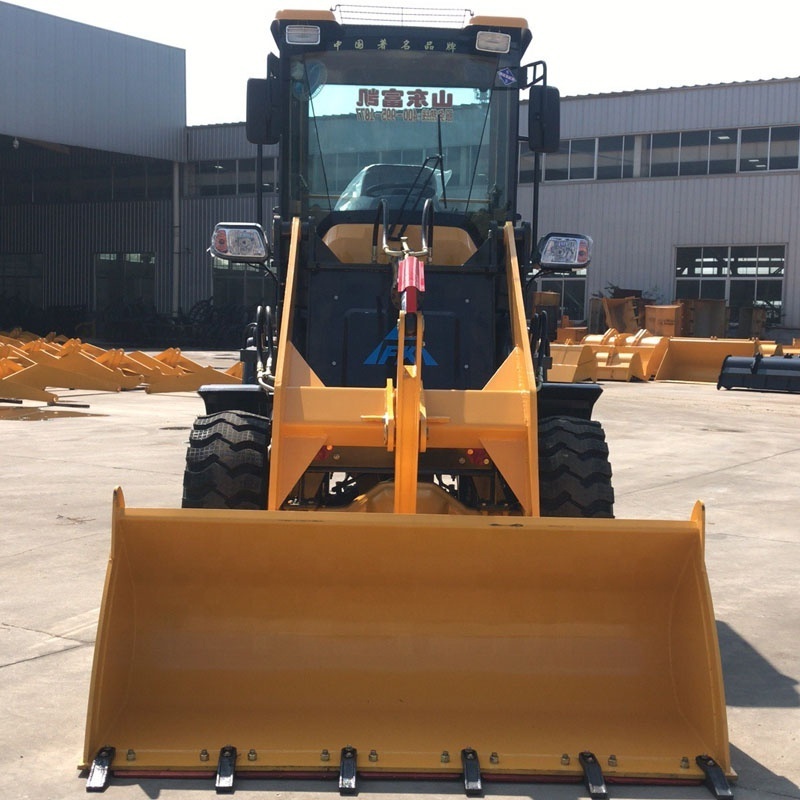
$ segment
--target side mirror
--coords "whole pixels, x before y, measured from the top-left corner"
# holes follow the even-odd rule
[[[591,260],[593,240],[590,236],[579,234],[549,233],[538,242],[538,266],[544,270],[565,271],[587,267]]]
[[[531,151],[541,153],[554,153],[558,151],[560,140],[560,94],[558,89],[554,87],[535,83],[530,89],[528,109],[528,143]]]
[[[280,118],[281,111],[279,105],[280,94],[279,87],[280,58],[273,53],[269,53],[267,60],[267,77],[263,79],[249,79],[247,85],[246,133],[248,141],[255,144],[278,144],[280,137]]]
[[[215,257],[234,263],[246,263],[263,264],[268,260],[269,252],[268,244],[263,230],[260,225],[253,223],[218,223],[215,227],[208,252]]]
[[[258,79],[252,78],[247,80],[246,136],[249,142],[256,144],[277,144],[279,140],[279,133],[276,116],[273,112],[274,98],[276,87],[274,78]]]

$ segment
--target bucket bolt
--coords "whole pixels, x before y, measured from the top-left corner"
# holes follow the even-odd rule
[[[613,767],[617,767],[618,765],[618,761],[616,755],[612,754],[610,754],[608,760],[608,766]]]
[[[135,761],[136,759],[136,753],[134,749],[130,748],[129,748],[126,753],[126,760],[129,761]]]
[[[685,756],[681,758],[680,764],[680,768],[683,769],[689,769],[690,767],[690,761],[688,757]]]
[[[450,761],[450,756],[449,751],[445,750],[443,751],[442,751],[440,759],[441,763],[449,763]]]
[[[489,759],[491,764],[499,764],[499,756],[497,752],[492,752]]]
[[[376,750],[372,749],[369,753],[368,757],[370,762],[376,762],[379,760],[378,753]]]
[[[324,762],[326,762],[330,760],[330,753],[328,749],[323,749],[321,752],[320,756],[320,760]]]
[[[561,755],[561,765],[564,766],[569,766],[571,762],[571,760],[569,754],[565,753]]]
[[[251,748],[248,752],[247,756],[248,760],[252,762],[257,760],[257,754],[256,750]]]
[[[199,754],[199,758],[201,762],[207,762],[209,759],[209,753],[207,749],[202,749]]]

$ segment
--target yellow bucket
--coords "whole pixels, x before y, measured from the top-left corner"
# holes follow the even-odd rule
[[[689,521],[498,517],[468,515],[157,509],[126,509],[120,489],[115,492],[112,550],[101,612],[89,704],[84,759],[87,767],[103,746],[117,749],[112,770],[147,773],[213,771],[220,748],[237,747],[237,772],[336,772],[342,747],[357,748],[360,769],[393,775],[459,774],[459,752],[473,747],[484,775],[581,777],[578,753],[593,751],[608,779],[702,780],[695,756],[708,753],[730,775],[726,714],[714,617],[704,564],[703,506],[697,504]]]

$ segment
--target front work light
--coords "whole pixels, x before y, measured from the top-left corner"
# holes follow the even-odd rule
[[[313,25],[301,25],[293,24],[286,27],[285,32],[285,36],[287,44],[300,45],[319,45],[321,38],[321,31],[319,26]]]
[[[479,51],[504,54],[510,51],[511,36],[505,33],[482,30],[477,32],[475,48]]]

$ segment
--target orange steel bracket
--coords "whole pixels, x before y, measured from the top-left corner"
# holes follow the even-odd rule
[[[326,387],[290,341],[300,242],[300,222],[296,218],[292,224],[286,285],[276,367],[269,483],[267,509],[278,511],[322,446],[353,446],[378,448],[395,453],[394,513],[416,513],[418,454],[432,448],[484,448],[518,499],[526,516],[539,515],[536,383],[527,331],[513,227],[509,222],[505,230],[507,280],[513,342],[511,352],[482,390],[424,390],[421,371],[424,325],[422,314],[417,314],[416,364],[398,364],[395,387],[390,380],[385,387]],[[398,324],[399,341],[405,340],[406,318],[402,312]]]

